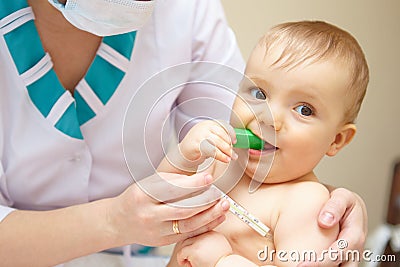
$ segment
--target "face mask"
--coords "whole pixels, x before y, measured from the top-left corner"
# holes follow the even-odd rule
[[[151,1],[117,0],[67,0],[65,5],[59,3],[58,0],[47,0],[55,7],[56,7],[71,24],[80,29],[99,36],[106,36],[120,34],[137,30],[144,25],[151,15],[155,4],[155,0]]]

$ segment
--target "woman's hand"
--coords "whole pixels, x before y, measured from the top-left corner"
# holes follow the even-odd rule
[[[358,250],[361,258],[367,233],[367,222],[368,224],[367,212],[365,204],[359,195],[343,188],[339,188],[331,191],[331,197],[322,209],[318,219],[319,225],[324,228],[329,228],[339,223],[340,223],[340,232],[338,238],[330,247],[331,250],[338,251],[339,255],[352,255],[352,253],[346,253],[351,250],[353,251]],[[337,263],[344,267],[353,266],[357,266],[360,264],[354,259],[346,259],[346,257],[339,257]],[[308,262],[301,266],[325,266],[324,262],[314,263]]]
[[[146,178],[131,186],[120,195],[112,200],[106,215],[110,223],[113,232],[118,240],[116,243],[126,244],[135,243],[152,246],[160,246],[177,242],[196,235],[209,231],[225,220],[225,214],[229,209],[229,203],[224,200],[220,200],[220,193],[210,186],[213,180],[210,174],[201,173],[190,176],[168,173],[157,173]],[[180,234],[175,233],[173,227],[173,223],[176,219]]]
[[[177,260],[180,266],[202,267],[214,267],[221,258],[229,255],[233,253],[232,248],[226,238],[221,234],[214,231],[211,231],[204,234],[185,240],[177,245],[178,251],[177,256]]]

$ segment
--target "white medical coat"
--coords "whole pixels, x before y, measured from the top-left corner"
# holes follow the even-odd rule
[[[66,91],[57,101],[61,108],[52,107],[49,113],[41,112],[28,92],[27,86],[32,83],[33,76],[40,75],[40,70],[52,67],[49,55],[32,63],[36,68],[36,75],[26,70],[22,73],[17,67],[7,42],[9,35],[18,31],[19,26],[8,17],[0,18],[0,221],[14,209],[41,210],[48,210],[118,195],[131,184],[133,180],[125,162],[122,141],[124,115],[131,98],[143,82],[161,70],[177,64],[194,61],[207,61],[223,63],[242,72],[244,65],[233,32],[227,25],[220,2],[216,0],[158,0],[153,14],[149,22],[137,32],[132,54],[129,60],[123,60],[124,75],[117,88],[105,104],[95,99],[91,106],[95,115],[80,125],[82,139],[66,134],[55,127],[67,104],[74,106],[74,98]],[[163,99],[163,104],[153,111],[153,120],[147,133],[159,134],[172,107],[178,103],[195,97],[206,96],[231,104],[234,96],[221,90],[207,90],[201,84],[179,88]],[[148,159],[143,155],[144,149],[139,141],[143,139],[143,125],[138,123],[137,128],[133,127],[123,134],[131,136],[131,151],[138,161],[134,166],[141,166],[140,161]],[[205,106],[200,108],[184,108],[175,116],[192,117],[211,111],[209,107]],[[153,157],[160,160],[163,156],[160,141],[155,137],[149,149]],[[0,13],[8,6],[24,4],[25,0],[0,0]],[[17,21],[24,25],[33,12],[29,8],[25,8]],[[139,177],[151,174],[154,170],[148,168],[141,170],[135,170]],[[137,121],[143,121],[144,114],[137,113]],[[29,50],[30,40],[26,39],[24,44]],[[21,53],[28,53],[22,44]],[[89,92],[86,97],[94,96]]]

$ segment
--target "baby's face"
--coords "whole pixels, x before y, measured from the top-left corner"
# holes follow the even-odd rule
[[[311,172],[321,159],[328,151],[338,132],[344,124],[344,117],[348,100],[345,99],[349,76],[345,68],[332,61],[325,61],[300,65],[290,69],[270,65],[277,57],[279,53],[273,51],[265,56],[264,48],[258,46],[250,56],[246,69],[246,76],[250,79],[244,79],[233,107],[231,123],[234,127],[243,128],[248,128],[268,143],[264,150],[260,151],[236,149],[239,153],[239,160],[245,169],[247,175],[260,182],[275,183],[293,180]]]

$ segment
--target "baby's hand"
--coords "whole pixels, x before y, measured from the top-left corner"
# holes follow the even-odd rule
[[[229,255],[233,253],[232,248],[226,238],[221,234],[214,231],[211,231],[204,234],[191,238],[185,240],[178,245],[180,249],[177,254],[177,259],[178,263],[182,266],[203,267],[214,267],[218,262],[221,258]]]
[[[232,159],[236,159],[237,157],[236,153],[232,149],[232,144],[236,143],[236,135],[232,126],[227,123],[225,123],[218,121],[206,120],[208,121],[203,121],[195,125],[188,133],[179,145],[179,151],[188,164],[193,166],[197,166],[204,162],[204,160],[211,157],[222,162],[228,163]]]

